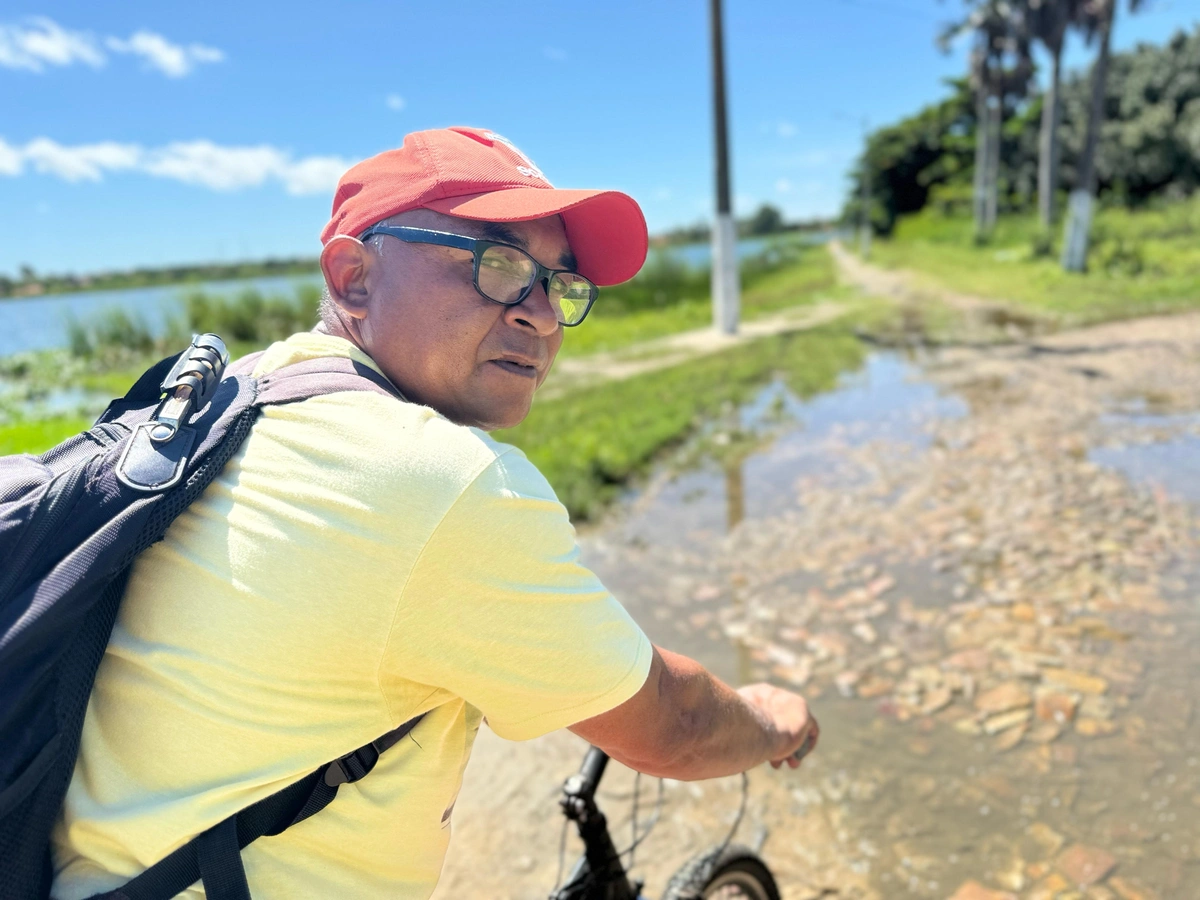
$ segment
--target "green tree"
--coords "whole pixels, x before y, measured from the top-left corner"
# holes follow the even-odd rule
[[[939,188],[961,185],[969,178],[975,126],[974,107],[970,86],[964,78],[949,82],[953,92],[947,99],[926,107],[900,122],[877,129],[868,135],[865,149],[851,174],[852,186],[842,213],[844,222],[857,222],[862,211],[862,179],[868,179],[871,208],[864,211],[875,233],[888,234],[899,216],[919,210],[928,203],[932,192]]]
[[[1147,44],[1110,57],[1104,100],[1105,120],[1100,130],[1093,165],[1097,195],[1107,202],[1135,206],[1163,198],[1185,197],[1200,188],[1200,30],[1200,26],[1159,46]],[[856,222],[861,205],[861,177],[868,178],[872,200],[870,215],[877,233],[888,233],[897,217],[932,204],[944,213],[970,212],[976,124],[975,99],[967,79],[950,80],[950,95],[899,121],[879,128],[868,136],[865,154],[856,162],[843,211],[844,222]],[[1038,123],[1044,116],[1045,95],[1027,98],[1009,97],[1000,144],[998,204],[1001,211],[1027,208],[1032,201],[1040,162]],[[1078,184],[1094,83],[1087,72],[1067,73],[1062,79],[1059,179],[1068,190]]]
[[[745,233],[752,235],[766,235],[776,233],[783,230],[784,224],[782,212],[777,208],[769,204],[764,203],[759,208],[745,223]]]
[[[990,236],[998,214],[1001,150],[1005,115],[1011,96],[1021,100],[1027,95],[1033,71],[1027,0],[967,0],[968,12],[962,20],[947,27],[938,39],[944,49],[959,36],[969,33],[974,41],[970,59],[969,79],[975,97],[976,117],[973,203],[977,238],[983,240]]]

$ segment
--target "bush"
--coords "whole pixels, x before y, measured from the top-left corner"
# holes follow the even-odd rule
[[[131,313],[121,307],[113,307],[102,311],[86,322],[81,322],[73,317],[69,318],[67,324],[69,347],[74,356],[89,357],[100,351],[109,351],[143,353],[153,349],[156,345],[153,333],[142,316]]]
[[[711,292],[711,268],[690,265],[677,254],[667,251],[652,252],[644,267],[634,279],[621,285],[602,288],[600,296],[606,315],[618,315],[665,308],[691,300],[708,300]],[[793,241],[780,240],[769,244],[759,253],[741,260],[742,289],[748,288],[764,277],[798,261],[806,254],[824,251]]]
[[[1145,255],[1140,243],[1128,241],[1123,238],[1118,238],[1096,248],[1096,258],[1099,268],[1111,274],[1140,275],[1145,267]]]
[[[317,321],[321,292],[316,285],[300,285],[292,298],[277,296],[266,297],[258,290],[249,288],[233,297],[214,296],[203,292],[194,292],[185,297],[185,315],[188,326],[193,332],[215,332],[227,340],[264,343],[282,339],[296,332],[310,330]]]
[[[1030,256],[1035,259],[1042,258],[1048,258],[1054,256],[1054,243],[1051,231],[1044,229],[1039,229],[1033,233],[1030,242]]]

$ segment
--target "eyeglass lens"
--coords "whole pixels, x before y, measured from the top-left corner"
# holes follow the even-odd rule
[[[531,257],[516,248],[504,246],[488,246],[480,256],[477,279],[480,291],[492,300],[506,304],[515,304],[536,277],[537,267]],[[549,280],[548,296],[559,320],[568,325],[577,323],[586,314],[592,291],[592,284],[581,276],[571,273],[557,273]]]

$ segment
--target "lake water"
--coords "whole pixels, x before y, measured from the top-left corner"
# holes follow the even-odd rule
[[[109,310],[120,308],[144,321],[153,334],[163,334],[169,321],[182,314],[184,297],[189,293],[200,290],[216,295],[230,296],[252,287],[266,294],[291,295],[300,284],[320,284],[320,275],[315,273],[309,276],[284,276],[105,291],[100,291],[0,300],[0,357],[31,350],[49,349],[65,346],[68,341],[68,324],[72,319],[85,322]]]
[[[251,287],[267,295],[291,296],[300,284],[321,284],[319,272],[306,276],[280,276],[118,290],[89,292],[0,300],[0,357],[21,352],[67,346],[68,340],[68,324],[72,319],[85,322],[111,309],[120,308],[141,319],[154,334],[163,334],[170,320],[182,314],[184,296],[197,290],[228,297]],[[708,266],[711,254],[709,243],[652,251],[657,254],[669,253],[694,266]],[[739,241],[739,257],[746,258],[762,252],[774,238],[756,238]],[[827,239],[824,235],[803,235],[800,240],[814,242]]]

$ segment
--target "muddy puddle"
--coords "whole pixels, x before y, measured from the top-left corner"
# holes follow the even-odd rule
[[[1173,414],[1148,411],[1143,409],[1104,416],[1103,423],[1111,432],[1104,444],[1091,451],[1091,458],[1102,465],[1119,469],[1135,481],[1186,499],[1194,503],[1200,503],[1200,413]]]
[[[772,384],[721,427],[760,435],[763,445],[724,464],[710,462],[683,473],[664,472],[601,526],[582,533],[585,557],[658,643],[694,656],[734,684],[766,678],[804,692],[823,725],[822,746],[809,767],[783,774],[758,799],[773,810],[763,853],[794,882],[785,897],[841,896],[995,898],[1200,897],[1200,734],[1192,710],[1200,677],[1200,614],[1196,602],[1194,503],[1200,502],[1200,417],[1190,413],[1159,416],[1106,397],[1104,385],[1083,396],[1078,376],[976,359],[907,358],[880,353],[836,391],[803,403]],[[832,824],[823,832],[836,846],[822,856],[790,839],[813,817]]]

